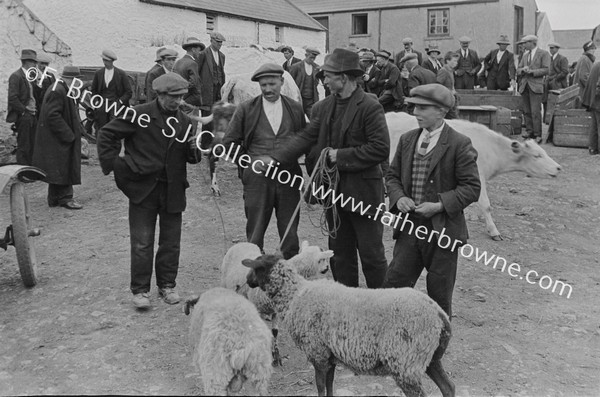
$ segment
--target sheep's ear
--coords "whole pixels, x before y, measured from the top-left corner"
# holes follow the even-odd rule
[[[307,242],[306,240],[302,242],[299,252],[301,253],[302,252],[307,248],[309,247],[309,245],[308,240]]]
[[[334,256],[334,252],[331,250],[326,250],[321,253],[321,259],[326,259],[330,258]]]
[[[252,269],[256,269],[262,267],[262,262],[257,260],[245,259],[243,261],[242,259],[242,264],[247,267]]]

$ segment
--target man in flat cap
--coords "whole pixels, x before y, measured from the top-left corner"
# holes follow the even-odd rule
[[[184,103],[193,107],[200,107],[202,103],[201,91],[202,89],[197,60],[201,52],[205,49],[205,45],[196,38],[194,37],[188,37],[182,45],[182,47],[187,53],[174,63],[173,71],[177,73],[187,81],[188,81],[188,90],[184,97]]]
[[[438,71],[435,81],[450,90],[454,97],[454,105],[446,114],[444,118],[447,119],[454,119],[458,118],[458,97],[456,94],[454,72],[458,62],[459,55],[453,51],[448,51],[444,57],[444,67]]]
[[[318,66],[315,62],[316,57],[320,54],[320,50],[310,47],[305,48],[305,59],[291,66],[289,72],[294,79],[301,93],[303,109],[308,117],[310,117],[313,104],[319,100],[317,88],[318,82],[317,74],[319,70]]]
[[[8,85],[8,101],[6,122],[10,123],[14,123],[14,129],[17,135],[17,145],[16,160],[19,165],[31,165],[34,147],[36,126],[37,121],[36,114],[36,101],[33,86],[34,83],[28,81],[36,78],[35,70],[37,61],[37,55],[34,50],[24,49],[21,55],[21,67],[10,75]]]
[[[479,198],[480,182],[476,160],[478,155],[469,138],[456,131],[444,122],[444,115],[455,104],[451,91],[438,83],[425,85],[412,89],[406,101],[415,104],[414,113],[418,120],[419,128],[403,134],[400,138],[396,152],[386,177],[390,209],[403,220],[396,223],[393,237],[396,241],[392,260],[388,269],[383,287],[388,288],[414,287],[423,269],[427,269],[427,293],[451,318],[452,312],[452,297],[457,269],[458,248],[467,242],[468,232],[463,210]]]
[[[146,73],[145,83],[146,97],[146,101],[149,102],[156,98],[157,94],[152,88],[152,84],[155,79],[166,73],[172,72],[178,53],[174,50],[163,47],[157,50],[155,62],[157,63]]]
[[[338,169],[339,179],[336,186],[324,186],[334,190],[334,194],[342,194],[353,201],[357,206],[353,206],[350,201],[340,202],[327,209],[326,216],[330,234],[328,247],[335,252],[330,264],[334,280],[348,286],[357,287],[359,281],[358,257],[359,255],[368,288],[380,288],[387,268],[383,240],[383,224],[373,219],[376,207],[385,201],[381,165],[389,156],[389,134],[383,109],[374,97],[365,93],[356,82],[365,74],[360,67],[358,53],[337,47],[327,58],[321,68],[332,94],[314,105],[309,127],[272,151],[272,157],[264,158],[267,164],[272,158],[280,162],[290,158],[298,158],[302,153],[309,152],[306,158],[307,172],[312,172],[324,148],[331,148],[327,153],[327,162]],[[314,199],[326,199],[313,191]]]
[[[544,91],[542,100],[544,111],[544,119],[548,110],[547,107],[547,103],[550,90],[559,90],[568,87],[568,83],[569,65],[566,57],[559,53],[560,44],[551,41],[548,45],[551,58],[551,64],[550,62],[549,72],[544,84]]]
[[[411,53],[404,56],[401,61],[405,66],[409,73],[407,84],[409,91],[418,86],[427,84],[431,84],[436,83],[436,74],[429,70],[424,68],[418,64],[418,59],[415,53]],[[407,102],[407,110],[409,114],[412,114],[414,107],[413,103]]]
[[[487,75],[486,86],[488,90],[501,90],[506,91],[510,86],[515,84],[515,78],[516,70],[514,58],[514,54],[506,49],[510,43],[507,35],[501,35],[497,42],[498,48],[490,51],[486,56],[484,60],[484,64],[487,71]]]
[[[33,165],[45,171],[47,176],[44,180],[48,185],[47,203],[51,207],[60,206],[72,210],[83,209],[82,205],[73,199],[73,185],[81,185],[81,138],[83,131],[79,114],[79,106],[75,99],[67,96],[68,88],[76,77],[80,80],[82,76],[78,67],[70,66],[65,66],[61,75],[61,80],[45,94],[36,132],[36,143],[33,155]]]
[[[283,69],[289,73],[291,66],[297,63],[301,62],[301,59],[294,57],[294,51],[291,47],[287,46],[286,46],[281,49],[281,51],[286,59],[285,61],[282,65]]]
[[[459,58],[457,68],[455,72],[455,89],[468,89],[470,90],[474,89],[476,77],[481,68],[481,64],[477,52],[469,48],[471,40],[468,36],[462,36],[459,40],[461,47],[457,52],[459,54]]]
[[[408,81],[409,71],[406,69],[405,64],[402,60],[406,55],[412,53],[417,55],[418,64],[421,65],[423,61],[423,57],[421,52],[413,49],[413,39],[409,37],[405,37],[402,41],[404,48],[396,54],[395,60],[395,64],[398,68],[401,74],[401,78],[400,82],[402,89],[403,96],[408,96],[409,92],[408,85]]]
[[[103,50],[101,56],[105,66],[97,71],[94,75],[91,87],[92,95],[99,95],[104,98],[103,105],[95,110],[94,114],[96,131],[98,130],[115,117],[114,111],[106,112],[106,108],[115,102],[118,104],[111,109],[119,109],[123,106],[128,107],[132,94],[132,89],[129,78],[124,70],[114,66],[114,62],[117,58],[116,54],[111,50]]]
[[[241,153],[249,155],[252,161],[256,161],[288,143],[296,133],[304,129],[306,125],[305,115],[301,104],[281,94],[283,83],[283,68],[277,64],[267,63],[258,68],[251,79],[259,84],[262,94],[239,105],[234,114],[222,143],[229,150],[231,144],[241,146]],[[264,236],[274,209],[277,220],[277,227],[280,239],[284,237],[286,227],[292,222],[289,233],[281,245],[281,251],[284,258],[288,259],[296,255],[299,250],[297,231],[299,216],[292,217],[300,198],[299,187],[302,180],[302,173],[296,157],[286,156],[279,159],[278,169],[271,174],[257,172],[251,167],[240,167],[243,188],[244,208],[247,220],[246,227],[247,241],[256,244],[262,251],[264,243]]]
[[[583,44],[583,53],[579,60],[578,59],[575,75],[575,81],[579,87],[579,95],[580,101],[583,97],[583,93],[587,84],[589,77],[590,72],[593,64],[596,60],[595,56],[596,46],[593,41],[588,41]]]
[[[426,51],[428,58],[422,62],[422,67],[431,71],[436,75],[439,70],[443,67],[438,58],[441,53],[437,45],[431,44]]]
[[[202,116],[210,114],[214,103],[221,100],[221,87],[225,84],[226,77],[224,69],[225,61],[225,55],[220,50],[224,41],[226,41],[224,36],[221,33],[215,32],[210,33],[210,45],[198,55],[198,61],[201,85],[202,85]]]
[[[107,175],[113,170],[117,187],[129,198],[129,218],[131,249],[131,289],[134,307],[147,310],[150,306],[150,289],[154,261],[159,295],[167,304],[176,304],[181,300],[175,289],[179,264],[182,216],[186,206],[185,190],[189,187],[186,175],[186,163],[197,163],[200,159],[200,152],[190,134],[192,127],[190,118],[178,108],[188,90],[189,82],[176,73],[167,73],[153,80],[153,89],[158,93],[157,100],[134,107],[138,118],[117,118],[105,125],[98,133],[98,156],[103,173]],[[158,249],[154,258],[155,228],[159,217],[159,228]],[[124,139],[125,153],[124,157],[119,156],[122,138]]]
[[[363,51],[361,54],[359,51],[359,56],[361,68],[365,71],[363,78],[358,81],[360,87],[366,92],[371,93],[378,96],[380,92],[379,81],[381,73],[380,69],[375,65],[376,61],[374,53],[370,51]]]
[[[582,101],[582,106],[590,113],[592,121],[589,131],[589,142],[588,149],[590,155],[596,155],[600,154],[600,147],[599,143],[600,139],[600,62],[596,62],[592,67],[588,81],[588,82],[584,91]]]
[[[378,87],[380,94],[378,99],[380,104],[383,106],[385,111],[396,111],[400,110],[404,103],[404,98],[401,81],[400,80],[400,71],[396,65],[390,61],[391,53],[385,50],[380,50],[376,55],[377,62],[376,65],[381,71],[380,77],[378,81]]]
[[[38,115],[41,113],[41,107],[43,102],[44,96],[49,87],[53,86],[56,80],[55,76],[49,71],[45,72],[49,65],[53,61],[51,57],[45,53],[40,53],[37,57],[38,62],[37,67],[39,71],[38,74],[38,78],[34,81],[32,83],[34,93],[34,97],[36,102],[36,111]]]
[[[542,111],[541,107],[544,88],[544,77],[549,74],[550,61],[550,54],[546,51],[537,47],[537,37],[534,35],[527,35],[522,39],[525,51],[517,69],[517,75],[520,76],[519,85],[519,92],[522,97],[522,104],[526,127],[526,133],[522,137],[535,139],[537,143],[541,143],[542,139]]]

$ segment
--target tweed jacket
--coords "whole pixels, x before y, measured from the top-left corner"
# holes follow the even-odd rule
[[[559,53],[556,53],[554,59],[551,59],[551,63],[547,80],[548,90],[557,90],[568,87],[568,83],[567,79],[568,73],[568,62],[567,58]]]
[[[303,59],[302,61],[297,63],[292,66],[289,70],[290,75],[292,76],[301,92],[306,77],[305,64],[306,63]],[[313,65],[312,74],[314,84],[313,91],[313,99],[315,102],[319,99],[317,88],[319,79],[316,76],[320,68],[316,65]]]
[[[441,202],[444,208],[442,212],[433,216],[431,220],[435,231],[440,232],[445,229],[444,233],[452,239],[457,239],[465,243],[469,237],[463,210],[472,203],[478,200],[481,188],[478,169],[476,161],[477,153],[473,147],[469,138],[452,129],[449,125],[445,124],[433,153],[427,174],[424,201],[429,202]],[[412,165],[418,139],[421,133],[421,128],[404,133],[400,138],[394,159],[391,163],[386,176],[386,182],[391,211],[398,214],[397,201],[402,197],[412,198]],[[400,231],[395,229],[394,238],[398,237]],[[406,227],[403,232],[409,232]]]
[[[462,47],[455,52],[459,55],[457,67],[455,73],[456,76],[461,77],[466,73],[473,76],[477,75],[481,68],[481,64],[477,52],[469,48],[468,50],[467,57],[463,57]],[[465,65],[471,65],[469,66],[461,67],[465,59],[469,62]]]
[[[302,61],[301,59],[294,57],[292,57],[291,62],[291,66],[289,65],[287,60],[284,62],[283,62],[282,66],[284,70],[289,72],[290,69],[293,65]]]
[[[224,85],[226,76],[225,75],[225,55],[220,51],[218,51],[219,62],[219,66],[217,66],[210,46],[206,48],[200,53],[197,61],[200,80],[202,88],[201,94],[203,106],[212,106],[214,101],[215,94],[214,89],[218,90],[217,97],[220,98],[220,88]],[[221,67],[223,72],[221,81],[214,81],[214,67]]]
[[[155,99],[156,99],[157,95],[156,91],[152,90],[152,84],[155,79],[161,76],[166,73],[166,72],[163,66],[159,64],[156,64],[146,73],[145,82],[146,102],[150,102]]]
[[[494,49],[487,54],[484,61],[488,74],[487,79],[489,81],[495,80],[497,88],[508,89],[510,85],[510,81],[515,79],[516,70],[514,58],[514,54],[506,49],[499,62],[497,60],[497,55],[500,49]]]
[[[138,116],[137,120],[118,118],[111,121],[99,130],[97,143],[98,157],[103,172],[106,176],[113,170],[117,186],[134,204],[138,204],[150,194],[158,182],[158,178],[164,173],[168,183],[167,192],[168,201],[166,210],[170,213],[184,212],[186,205],[185,191],[189,186],[186,175],[186,163],[196,163],[200,161],[201,154],[198,148],[191,149],[189,142],[179,142],[186,138],[186,134],[192,123],[191,119],[179,110],[174,114],[179,123],[171,121],[169,125],[175,129],[175,133],[166,123],[165,119],[158,106],[157,100],[134,107]],[[151,120],[147,126],[140,126],[139,119],[140,114],[148,114]],[[166,156],[161,152],[160,143],[163,139],[168,141]],[[121,139],[124,139],[125,153],[124,157],[119,157],[121,146]],[[171,138],[165,136],[173,134]]]
[[[188,91],[183,97],[185,102],[194,106],[202,106],[201,88],[202,90],[199,74],[198,64],[192,56],[186,53],[183,57],[176,61],[172,70],[180,75],[189,82]]]
[[[114,67],[114,74],[112,80],[110,81],[109,86],[114,84],[119,101],[125,106],[129,106],[129,101],[132,96],[132,90],[130,82],[126,72],[120,68]],[[104,77],[105,69],[104,67],[95,72],[91,88],[92,95],[100,94],[102,88],[105,84]]]
[[[520,76],[519,87],[519,93],[523,93],[526,86],[529,86],[531,91],[542,95],[544,91],[544,76],[548,75],[551,59],[550,55],[547,51],[537,48],[537,49],[529,67],[533,74],[524,74],[522,70],[527,64],[528,52],[526,52],[521,59],[517,72]]]
[[[455,94],[454,74],[454,70],[449,67],[444,66],[438,72],[436,78],[437,83],[441,84],[450,90]]]
[[[580,58],[577,65],[575,73],[574,82],[578,84],[579,88],[579,93],[580,99],[583,95],[583,93],[587,83],[592,66],[594,62],[594,57],[590,58],[589,54],[584,53]]]
[[[28,102],[30,98],[30,92],[29,83],[24,73],[20,67],[19,69],[12,73],[9,78],[8,91],[7,115],[6,120],[9,123],[16,123],[24,113]]]
[[[422,67],[422,66],[417,65],[409,72],[408,83],[408,87],[409,93],[411,89],[421,85],[436,83],[436,74],[429,70]]]
[[[367,214],[374,214],[376,208],[384,199],[383,179],[380,164],[389,157],[390,143],[388,129],[383,108],[374,96],[366,93],[358,86],[351,96],[342,120],[340,135],[341,142],[339,146],[332,142],[332,135],[337,133],[331,131],[331,120],[336,104],[336,95],[330,95],[313,106],[310,123],[306,129],[295,136],[289,143],[273,152],[272,157],[279,161],[298,157],[303,153],[310,151],[306,159],[307,171],[311,174],[323,148],[330,147],[337,149],[337,166],[339,173],[339,183],[336,190],[337,194],[342,193],[346,198],[352,197],[355,203],[362,201],[364,208],[370,204]],[[349,200],[343,208],[351,212],[351,204]]]

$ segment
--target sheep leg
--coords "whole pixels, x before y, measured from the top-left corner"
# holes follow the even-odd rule
[[[395,378],[397,385],[401,388],[404,393],[406,397],[427,397],[422,387],[421,383],[422,382],[418,379]]]
[[[272,355],[273,359],[272,364],[274,366],[282,366],[282,359],[278,348],[277,339],[278,333],[278,329],[276,325],[273,325],[272,328],[273,341],[272,344]],[[275,322],[275,315],[272,320],[274,324]]]
[[[481,211],[485,221],[486,226],[486,230],[493,240],[497,241],[504,240],[497,228],[493,220],[491,213],[491,206],[487,191],[485,178],[480,178],[481,186],[479,199],[478,200],[478,205]]]
[[[333,363],[327,372],[326,379],[326,387],[327,395],[329,396],[333,396],[333,384],[335,373],[336,365],[334,364]]]
[[[326,395],[326,391],[327,377],[328,371],[327,366],[314,365],[315,371],[315,381],[317,388],[318,396],[321,397]],[[329,394],[329,390],[327,390],[327,396],[334,394]]]
[[[434,382],[439,388],[441,392],[443,397],[455,397],[455,386],[448,376],[442,365],[441,360],[433,360],[428,367],[426,371],[427,374]]]
[[[211,180],[211,189],[214,196],[221,196],[220,188],[219,188],[217,180],[216,171],[216,162],[218,161],[218,157],[215,156],[212,151],[209,154],[208,158],[209,162],[209,168]]]

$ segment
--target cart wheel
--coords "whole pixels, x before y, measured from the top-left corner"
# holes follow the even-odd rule
[[[26,287],[32,287],[36,285],[37,281],[36,259],[32,236],[29,236],[30,221],[28,203],[23,184],[17,182],[12,185],[10,193],[11,209],[12,225],[14,244],[16,250],[17,258],[22,279]]]

